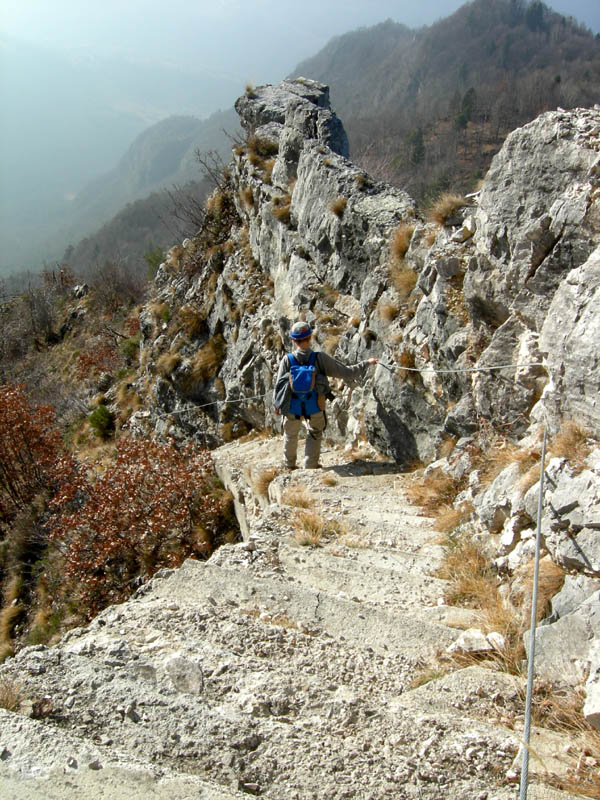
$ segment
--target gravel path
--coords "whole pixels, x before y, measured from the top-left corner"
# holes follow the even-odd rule
[[[411,690],[411,683],[424,664],[474,622],[472,612],[441,605],[445,583],[432,575],[443,553],[429,520],[419,515],[406,499],[407,477],[385,463],[343,463],[343,453],[324,452],[323,469],[280,474],[270,483],[267,496],[256,492],[257,478],[278,461],[280,440],[258,439],[226,446],[215,452],[219,471],[234,493],[247,536],[242,544],[223,547],[206,563],[188,561],[180,570],[160,572],[127,603],[107,609],[87,628],[71,631],[55,648],[28,647],[0,668],[0,674],[19,681],[30,703],[18,715],[0,711],[0,795],[4,798],[157,798],[219,800],[256,794],[274,800],[401,800],[405,798],[484,800],[507,800],[518,795],[511,771],[519,743],[519,732],[493,722],[499,708],[517,704],[519,692],[514,678],[473,667]],[[299,545],[293,523],[299,507],[289,504],[293,494],[304,493],[322,516],[344,524],[346,533],[324,536],[317,548]],[[529,798],[570,797],[533,786]]]

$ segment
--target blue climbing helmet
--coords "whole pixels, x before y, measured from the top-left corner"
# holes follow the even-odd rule
[[[306,321],[300,321],[295,323],[292,327],[290,331],[290,338],[296,341],[301,340],[308,338],[312,334],[312,330],[310,326]]]

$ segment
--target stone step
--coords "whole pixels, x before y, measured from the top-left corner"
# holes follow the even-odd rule
[[[279,548],[279,557],[286,574],[293,577],[302,584],[321,591],[375,604],[385,605],[404,610],[413,609],[417,606],[434,606],[443,594],[447,583],[426,573],[426,558],[396,551],[390,552],[386,564],[381,558],[377,564],[366,553],[353,549],[336,547],[316,549],[303,548],[293,543],[282,543]]]
[[[214,786],[193,776],[158,777],[151,772],[136,768],[131,769],[109,766],[104,767],[100,770],[84,769],[79,770],[59,768],[34,777],[22,778],[6,766],[0,765],[0,796],[5,800],[101,800],[192,800],[248,800],[248,791],[240,792]]]
[[[401,653],[411,658],[428,660],[438,649],[446,647],[457,638],[457,631],[419,616],[419,608],[409,611],[396,607],[382,609],[373,604],[343,599],[311,587],[302,585],[288,577],[257,578],[243,574],[240,570],[229,570],[190,560],[178,570],[168,573],[163,579],[151,582],[152,593],[154,597],[172,600],[186,607],[205,608],[212,603],[234,603],[241,607],[288,618],[299,626],[326,631],[335,638],[369,647],[375,652]]]
[[[0,709],[0,796],[4,800],[74,800],[104,798],[108,800],[188,800],[193,797],[197,800],[241,800],[248,795],[191,775],[178,775],[153,765],[127,760],[116,762],[106,750],[89,739],[78,737],[44,721],[36,720]]]
[[[443,719],[454,726],[459,719],[476,721],[480,724],[487,721],[498,730],[511,730],[520,742],[523,736],[526,686],[524,678],[480,666],[474,665],[435,678],[420,686],[390,699],[387,711],[393,714],[400,711],[429,715],[439,720]],[[568,734],[549,730],[532,725],[531,730],[529,770],[532,776],[543,777],[549,773],[566,778],[568,769],[567,746],[572,739]],[[514,762],[515,771],[520,774],[520,758]],[[575,796],[562,793],[558,796],[565,798]],[[539,796],[534,792],[531,797]]]

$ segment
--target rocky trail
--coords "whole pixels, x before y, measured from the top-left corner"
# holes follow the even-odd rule
[[[516,757],[523,723],[518,679],[474,665],[412,689],[411,684],[424,665],[477,622],[473,611],[443,605],[444,581],[432,576],[443,554],[430,521],[406,500],[405,489],[410,478],[391,463],[348,461],[340,449],[322,453],[323,469],[280,473],[264,488],[259,479],[279,463],[280,439],[257,438],[227,445],[213,452],[219,473],[235,496],[244,542],[223,547],[206,563],[188,561],[178,570],[161,571],[126,603],[106,609],[87,628],[72,630],[56,647],[28,646],[0,668],[0,679],[19,681],[28,703],[18,714],[0,710],[0,796],[5,800],[116,798],[228,800],[256,795],[275,800],[445,798],[504,800],[518,796]],[[573,798],[536,782],[542,769],[558,772],[564,743],[559,737],[534,731],[529,798]],[[319,547],[300,545],[294,523],[301,500],[321,517],[337,523],[337,532],[322,535]],[[517,715],[514,730],[498,723],[500,708]]]

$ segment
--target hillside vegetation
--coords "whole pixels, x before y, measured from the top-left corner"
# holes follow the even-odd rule
[[[160,568],[178,566],[188,557],[204,559],[221,543],[238,537],[230,496],[218,483],[208,451],[192,445],[177,449],[171,442],[131,436],[126,422],[143,403],[132,384],[136,369],[140,337],[138,313],[146,282],[113,262],[90,274],[91,290],[74,287],[74,275],[66,268],[44,274],[42,283],[0,304],[0,661],[25,644],[48,642],[67,628],[86,621],[111,602],[121,602]]]
[[[378,177],[406,189],[419,201],[428,201],[446,189],[466,192],[476,187],[508,133],[546,110],[594,105],[600,93],[600,40],[573,19],[557,14],[537,0],[528,4],[520,0],[472,0],[451,16],[416,32],[390,21],[336,38],[316,56],[300,64],[293,73],[330,84],[332,102],[349,135],[352,158]]]

